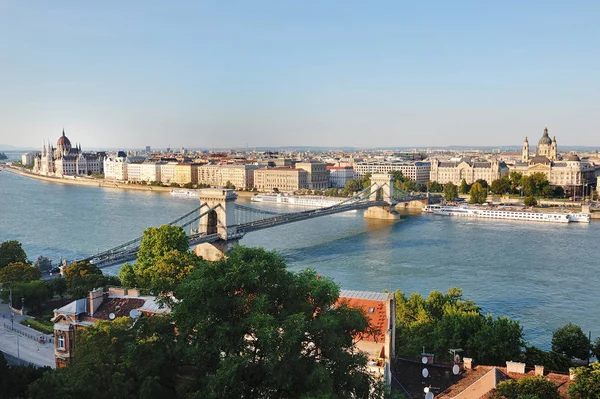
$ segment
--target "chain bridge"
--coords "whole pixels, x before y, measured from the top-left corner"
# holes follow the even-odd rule
[[[207,260],[216,260],[222,258],[229,248],[234,245],[246,234],[259,230],[352,210],[365,209],[365,217],[384,219],[399,219],[399,215],[394,211],[396,204],[416,200],[422,201],[428,198],[425,194],[414,195],[401,191],[394,186],[392,176],[385,174],[376,174],[371,177],[371,185],[359,193],[332,206],[295,212],[275,212],[235,203],[237,196],[232,189],[204,189],[199,192],[200,205],[184,215],[168,223],[168,225],[182,227],[188,236],[190,247],[195,247],[195,253]],[[82,260],[89,261],[101,268],[136,259],[142,237],[132,240]]]

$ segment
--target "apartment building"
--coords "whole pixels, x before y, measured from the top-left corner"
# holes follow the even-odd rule
[[[278,191],[282,192],[289,191],[293,191],[308,188],[308,172],[302,169],[288,168],[265,168],[254,170],[254,186],[261,191]]]

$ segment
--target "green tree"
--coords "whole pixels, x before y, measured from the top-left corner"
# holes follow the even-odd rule
[[[344,195],[347,196],[353,195],[354,193],[362,191],[363,188],[361,179],[352,179],[347,182],[344,187],[343,192]]]
[[[102,271],[96,266],[87,261],[81,261],[79,262],[75,262],[66,267],[64,271],[66,282],[68,287],[72,286],[75,280],[81,279],[87,276],[94,275],[102,276]]]
[[[232,182],[228,180],[226,183],[224,188],[229,189],[234,189],[236,188],[235,185],[232,184]]]
[[[524,198],[523,202],[525,206],[536,206],[538,202],[537,201],[535,197],[531,196],[528,196]]]
[[[20,243],[20,242],[13,240],[0,243],[0,268],[3,268],[9,265],[9,264],[18,262],[27,263],[27,257]]]
[[[478,179],[474,182],[477,183],[479,183],[482,187],[486,189],[488,188],[488,184],[487,180],[483,179]]]
[[[188,396],[197,398],[220,397],[261,398],[269,397],[286,398],[376,398],[380,393],[371,391],[372,378],[365,370],[366,358],[353,350],[353,335],[368,330],[368,322],[361,312],[343,305],[334,307],[340,290],[330,279],[318,278],[315,272],[309,270],[295,274],[287,270],[282,257],[272,252],[256,249],[236,247],[226,260],[211,263],[194,271],[178,289],[178,302],[175,306],[173,315],[180,335],[189,338],[177,341],[185,355],[183,361],[198,380],[189,384]]]
[[[362,178],[361,181],[362,185],[362,189],[364,189],[368,188],[371,184],[371,178],[372,174],[371,172],[367,172]]]
[[[76,262],[68,266],[65,270],[65,280],[68,293],[75,298],[81,298],[87,296],[90,291],[95,288],[103,288],[109,285],[120,285],[121,283],[117,277],[113,276],[105,276],[98,267],[86,261],[79,262]]]
[[[424,346],[440,356],[442,360],[453,360],[447,351],[452,348],[463,348],[465,356],[476,358],[480,363],[501,365],[508,359],[518,358],[524,345],[522,329],[518,323],[505,318],[494,319],[490,316],[482,315],[478,306],[462,297],[462,290],[453,287],[445,294],[433,290],[427,299],[416,293],[407,298],[401,291],[396,291],[396,315],[397,319],[396,340],[397,355],[415,357],[419,356]]]
[[[67,290],[66,280],[60,277],[57,277],[47,281],[47,285],[49,286],[53,293],[53,294],[58,296],[63,299],[65,292],[66,294]]]
[[[596,359],[600,360],[600,337],[597,337],[595,341],[594,342],[592,349],[592,353],[596,358]]]
[[[561,398],[556,385],[542,376],[524,376],[517,381],[511,380],[507,380],[499,383],[497,388],[493,390],[490,396],[490,399],[559,399]]]
[[[480,183],[476,182],[471,186],[470,193],[469,191],[470,196],[469,203],[472,204],[482,204],[486,202],[487,195],[487,191]]]
[[[444,199],[447,201],[454,201],[458,195],[458,187],[451,182],[449,182],[444,185]]]
[[[527,347],[524,353],[524,361],[526,365],[532,367],[536,365],[540,365],[544,366],[546,370],[550,370],[563,372],[567,372],[571,366],[571,361],[567,356],[559,354],[555,352],[546,352],[534,346]]]
[[[9,399],[14,398],[23,398],[27,397],[27,390],[30,384],[41,377],[45,372],[49,372],[52,370],[48,367],[39,368],[31,366],[9,366],[0,350],[0,398],[5,398]]]
[[[443,192],[443,188],[442,185],[437,182],[433,182],[429,181],[426,184],[426,186],[429,192],[438,193],[439,193]]]
[[[0,270],[0,283],[7,286],[15,282],[28,282],[33,280],[37,280],[41,278],[41,273],[38,268],[27,263],[19,262],[14,262],[5,267]]]
[[[459,187],[459,193],[462,194],[468,194],[470,190],[470,185],[468,184],[467,183],[465,179],[463,178]]]
[[[145,229],[137,260],[134,265],[126,264],[121,268],[119,276],[124,286],[129,287],[135,287],[158,294],[173,291],[180,282],[196,268],[204,264],[202,259],[189,250],[187,237],[180,227],[167,225],[157,228]]]
[[[574,369],[575,377],[570,386],[568,392],[571,399],[600,399],[600,363],[595,362],[586,367],[578,367]]]
[[[523,176],[521,173],[512,171],[514,172],[509,172],[510,188],[511,186],[510,191],[514,194],[519,193],[519,191],[522,186],[522,180]]]
[[[494,180],[491,185],[490,190],[493,193],[499,195],[505,194],[510,192],[511,190],[511,184],[509,179],[507,176],[503,176],[502,178]]]
[[[26,309],[37,311],[39,312],[43,304],[52,298],[53,294],[52,290],[46,282],[41,280],[34,280],[34,281],[14,283],[11,284],[12,295],[13,299],[13,306],[20,309],[24,301]],[[1,297],[3,301],[8,302],[9,296],[8,290],[3,290],[1,293]]]
[[[554,331],[552,337],[552,351],[563,354],[570,358],[576,357],[580,359],[587,360],[590,353],[590,343],[587,336],[583,332],[580,327],[571,323],[567,323],[566,325]]]

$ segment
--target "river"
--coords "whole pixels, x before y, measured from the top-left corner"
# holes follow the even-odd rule
[[[450,287],[462,287],[465,296],[496,316],[503,315],[520,321],[530,344],[549,350],[552,331],[570,321],[591,332],[593,338],[600,335],[600,297],[594,294],[600,284],[598,242],[600,223],[582,224],[541,224],[512,221],[478,220],[429,215],[412,215],[394,223],[365,219],[359,211],[323,217],[250,233],[240,241],[242,245],[262,247],[280,252],[286,259],[289,269],[295,271],[310,267],[331,278],[344,289],[383,291],[400,289],[406,293],[419,292],[425,296],[432,290],[446,291]],[[140,236],[145,227],[161,225],[197,207],[197,199],[173,198],[170,194],[54,184],[0,171],[0,241],[19,240],[32,261],[42,254],[58,262],[61,256],[69,259],[82,258]],[[118,267],[111,267],[107,272],[118,273]],[[248,200],[238,199],[244,204],[251,205]]]

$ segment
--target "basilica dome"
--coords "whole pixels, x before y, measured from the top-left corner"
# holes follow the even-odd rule
[[[571,154],[566,157],[566,161],[575,161],[580,162],[581,160],[578,156],[577,154]]]
[[[540,140],[539,139],[538,145],[550,145],[552,144],[552,140],[550,138],[548,134],[548,130],[546,127],[544,130],[544,133]]]

